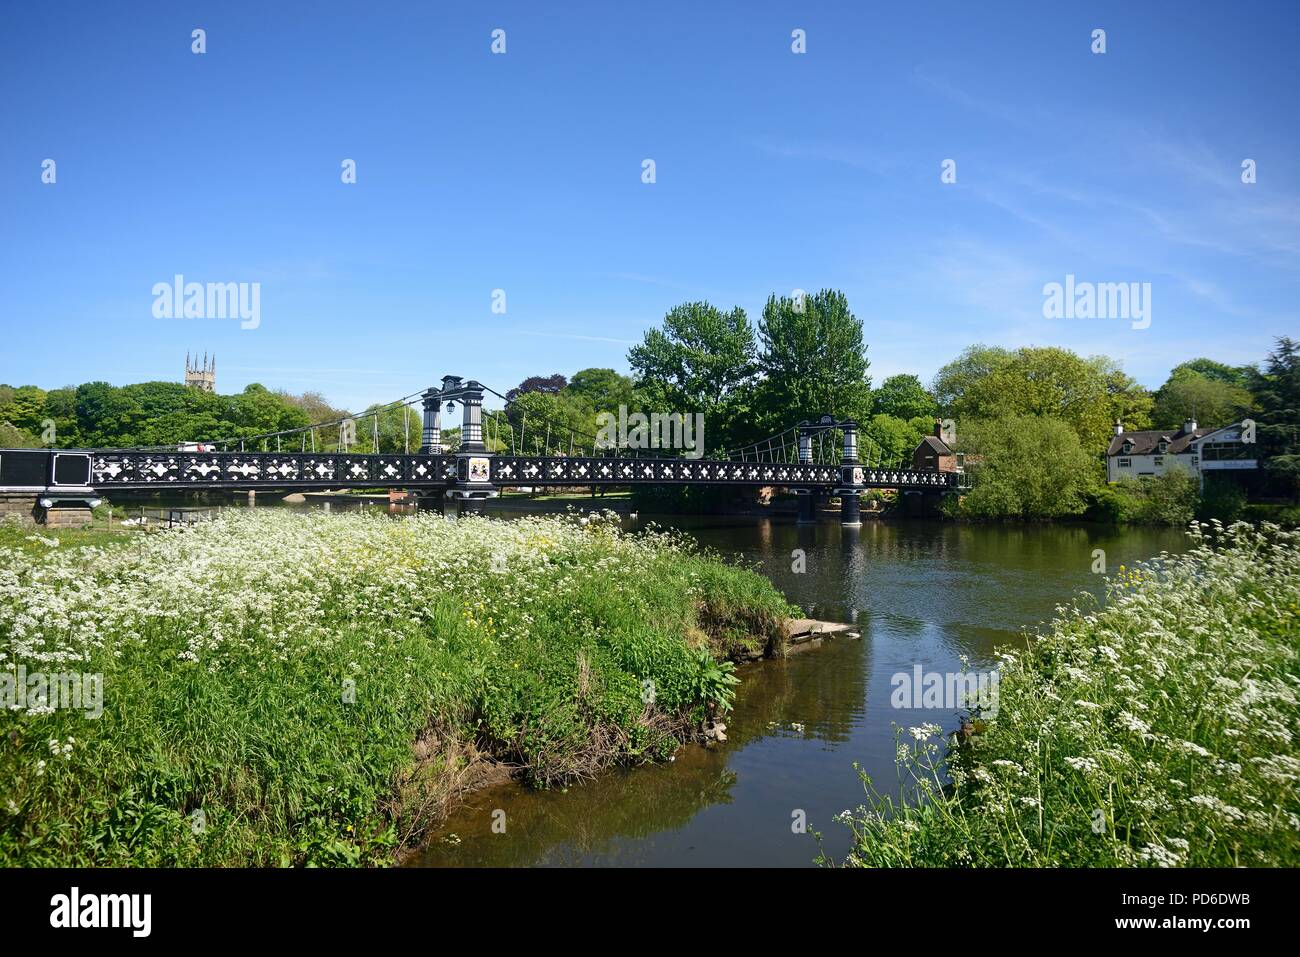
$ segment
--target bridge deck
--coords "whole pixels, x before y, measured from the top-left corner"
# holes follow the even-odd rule
[[[206,453],[99,450],[0,450],[0,488],[89,488],[103,494],[114,490],[209,489],[309,489],[376,487],[430,489],[462,485],[520,486],[692,484],[753,486],[766,485],[830,489],[843,487],[912,489],[941,491],[958,488],[958,475],[950,473],[835,465],[697,460],[684,458],[564,457],[455,454],[451,455],[239,452]]]

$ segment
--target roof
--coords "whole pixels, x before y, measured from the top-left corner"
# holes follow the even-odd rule
[[[1162,439],[1168,443],[1165,454],[1179,454],[1189,452],[1189,446],[1193,440],[1217,431],[1217,428],[1199,428],[1191,432],[1185,432],[1181,427],[1174,430],[1155,430],[1124,432],[1113,437],[1107,451],[1108,456],[1123,454],[1141,455],[1150,454],[1159,454],[1158,447]],[[1127,452],[1122,451],[1125,441],[1131,442],[1133,447]]]
[[[1200,443],[1207,439],[1218,435],[1221,433],[1229,433],[1223,437],[1225,441],[1241,441],[1241,435],[1243,424],[1242,422],[1236,422],[1229,425],[1217,428],[1205,430],[1198,430],[1199,433],[1193,441]]]
[[[942,440],[935,436],[927,436],[922,439],[917,448],[918,451],[922,446],[929,446],[931,450],[940,455],[950,455],[954,454],[951,450]]]

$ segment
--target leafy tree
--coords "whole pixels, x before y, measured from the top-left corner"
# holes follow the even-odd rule
[[[1197,358],[1180,364],[1171,370],[1170,381],[1186,376],[1198,375],[1211,380],[1242,388],[1248,388],[1253,368],[1249,366],[1231,366],[1206,358]]]
[[[572,376],[565,391],[575,398],[586,402],[594,411],[608,411],[616,413],[621,404],[631,410],[636,407],[636,402],[633,379],[606,368],[590,368],[581,370]]]
[[[55,423],[55,443],[61,447],[77,447],[83,444],[76,414],[76,387],[65,387],[46,392],[44,415]]]
[[[743,309],[737,307],[725,313],[706,301],[677,305],[666,314],[662,327],[649,330],[641,343],[629,350],[628,358],[637,380],[636,386],[644,410],[686,414],[704,414],[708,448],[719,449],[754,438],[748,417],[749,393],[755,373],[755,331]]]
[[[943,366],[936,375],[931,386],[931,391],[939,405],[942,413],[953,415],[974,384],[983,380],[1011,361],[1014,355],[1007,349],[976,344],[969,347],[956,359]]]
[[[1156,394],[1153,418],[1157,428],[1174,429],[1190,418],[1195,418],[1200,426],[1220,427],[1238,420],[1248,413],[1253,402],[1251,394],[1247,389],[1218,377],[1212,377],[1187,369],[1186,364],[1177,368]]]
[[[756,407],[766,432],[777,431],[805,419],[815,419],[823,415],[865,421],[871,407],[871,389],[862,322],[853,315],[842,292],[824,289],[799,301],[785,297],[770,296],[759,324],[761,347],[758,366],[764,377],[756,397]]]
[[[933,396],[922,384],[917,376],[909,374],[900,374],[886,378],[877,390],[872,393],[873,412],[905,419],[920,418],[933,419],[939,411],[938,404]]]
[[[17,388],[5,387],[8,393],[0,407],[0,422],[7,422],[31,434],[39,434],[44,413],[46,393],[35,385],[25,385]]]
[[[1125,373],[1117,362],[1105,356],[1097,356],[1087,360],[1095,365],[1104,382],[1109,404],[1107,414],[1109,423],[1119,420],[1128,430],[1141,430],[1150,428],[1154,396],[1134,379]],[[1103,443],[1109,440],[1103,438]]]
[[[288,406],[276,395],[255,382],[246,387],[243,393],[231,397],[232,413],[231,417],[236,424],[236,435],[247,436],[292,429],[311,424],[305,412]]]
[[[348,416],[348,410],[334,407],[318,392],[310,391],[295,396],[285,391],[279,391],[275,393],[287,406],[298,409],[306,416],[307,424],[315,424],[338,421]],[[336,448],[338,444],[338,426],[331,426],[314,431],[315,435],[308,434],[303,442],[303,437],[296,438],[300,449],[304,446],[311,450],[313,438],[317,449]],[[413,448],[419,448],[418,442]]]
[[[910,462],[912,455],[920,441],[929,431],[927,427],[933,421],[927,417],[917,417],[909,421],[891,415],[876,413],[861,429],[859,440],[860,454],[864,461],[874,464],[870,447],[875,446],[880,450],[882,465],[896,466]]]
[[[23,449],[40,447],[41,443],[38,437],[6,421],[0,421],[0,448],[16,448]]]
[[[508,401],[512,400],[522,395],[535,392],[547,394],[557,394],[567,386],[567,378],[559,373],[548,376],[533,376],[524,380],[518,387],[508,390],[506,397]]]
[[[579,449],[590,452],[596,431],[595,415],[590,406],[562,393],[532,391],[520,395],[511,401],[507,409],[506,419],[514,430],[513,443],[521,450],[533,454],[548,454],[566,455]],[[503,439],[508,446],[511,441],[510,431],[504,430]]]
[[[1127,412],[1131,421],[1142,418],[1150,403],[1141,387],[1123,373],[1115,362],[1105,357],[1083,358],[1066,349],[1054,347],[1026,347],[1005,355],[990,351],[985,357],[968,353],[959,362],[960,386],[945,385],[952,413],[961,424],[972,419],[1000,419],[1025,416],[1054,418],[1066,422],[1077,434],[1084,448],[1098,451],[1107,444],[1114,420]]]
[[[1293,496],[1300,496],[1300,344],[1288,337],[1281,337],[1276,340],[1276,347],[1268,356],[1264,370],[1253,373],[1251,381],[1256,404],[1259,409],[1257,435],[1261,448],[1263,467]]]
[[[1097,484],[1098,466],[1093,456],[1083,449],[1077,434],[1067,423],[1051,417],[1022,415],[968,423],[959,439],[960,449],[983,456],[978,466],[973,467],[974,487],[962,500],[961,511],[971,517],[1045,519],[1079,514],[1087,507],[1089,494]]]

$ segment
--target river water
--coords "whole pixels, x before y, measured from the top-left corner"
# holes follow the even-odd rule
[[[862,639],[840,638],[781,661],[761,662],[739,668],[741,682],[724,745],[682,747],[673,762],[609,773],[595,781],[561,790],[535,791],[511,784],[478,792],[438,830],[412,864],[433,866],[612,865],[665,866],[811,866],[819,847],[811,832],[820,831],[826,854],[839,860],[849,848],[848,831],[831,816],[862,803],[864,789],[852,765],[857,761],[884,792],[895,789],[895,730],[934,721],[949,730],[957,726],[954,708],[902,709],[891,707],[892,677],[899,673],[961,671],[963,655],[975,671],[993,666],[995,648],[1024,642],[1023,630],[1053,617],[1055,607],[1084,590],[1101,594],[1101,576],[1093,574],[1096,548],[1104,551],[1108,569],[1185,548],[1183,533],[1170,529],[1064,527],[983,527],[920,521],[866,523],[860,530],[759,519],[688,519],[655,517],[658,524],[679,527],[721,554],[753,563],[811,617],[856,623]],[[805,555],[805,571],[794,572],[797,548]],[[808,822],[803,834],[795,826],[801,816]]]

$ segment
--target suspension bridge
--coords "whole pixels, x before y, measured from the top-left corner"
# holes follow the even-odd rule
[[[446,375],[442,384],[353,416],[283,431],[149,448],[0,450],[0,496],[10,503],[36,500],[35,515],[57,516],[59,510],[88,509],[113,492],[201,491],[296,491],[374,488],[411,490],[423,495],[458,499],[462,511],[479,511],[484,501],[511,487],[624,487],[654,485],[772,486],[789,488],[799,496],[800,520],[811,521],[819,498],[839,497],[843,524],[860,524],[860,495],[873,488],[942,495],[960,490],[961,473],[908,468],[903,461],[888,461],[880,448],[868,440],[860,452],[857,422],[826,417],[797,424],[761,442],[705,458],[701,449],[631,448],[532,412],[519,413],[509,398],[477,381]],[[456,447],[444,443],[442,415],[459,405],[462,415]],[[401,443],[381,434],[381,418],[399,410],[404,418]],[[411,449],[409,419],[413,410],[420,414],[419,447]],[[504,410],[484,414],[485,392],[507,401]]]

